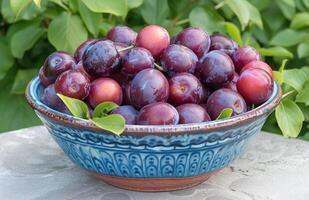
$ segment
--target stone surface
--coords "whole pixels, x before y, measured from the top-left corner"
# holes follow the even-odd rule
[[[179,191],[156,193],[146,193],[127,191],[110,186],[90,176],[84,171],[73,164],[56,145],[44,127],[41,126],[0,134],[0,199],[11,200],[19,199],[28,200],[42,199],[47,200],[59,199],[124,200],[155,200],[159,199],[180,200],[190,199],[199,200],[309,200],[309,142],[284,138],[276,135],[264,133],[258,135],[251,143],[249,148],[243,156],[208,181],[194,188]]]

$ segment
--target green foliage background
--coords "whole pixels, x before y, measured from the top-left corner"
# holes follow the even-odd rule
[[[27,82],[37,74],[45,59],[50,53],[56,50],[63,50],[72,53],[79,44],[88,38],[97,37],[104,37],[110,28],[119,24],[126,24],[137,31],[147,24],[158,24],[166,27],[170,35],[174,35],[185,27],[192,26],[201,27],[210,33],[217,32],[222,32],[229,35],[241,45],[250,45],[255,47],[272,67],[285,95],[278,108],[269,118],[263,129],[291,137],[300,137],[309,140],[309,66],[309,31],[309,0],[111,0],[1,0],[0,39],[0,110],[1,114],[0,123],[0,132],[41,124],[25,101],[24,94]],[[290,59],[285,65],[284,59]]]

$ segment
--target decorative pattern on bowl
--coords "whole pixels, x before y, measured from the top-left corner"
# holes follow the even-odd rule
[[[281,95],[279,87],[275,84],[272,96],[266,103],[247,113],[224,120],[195,124],[172,126],[145,126],[129,125],[121,136],[117,136],[97,128],[85,121],[53,110],[44,105],[39,98],[43,88],[36,77],[28,86],[26,94],[28,101],[58,144],[74,163],[97,175],[104,180],[114,185],[128,189],[148,191],[169,190],[179,189],[193,186],[206,180],[210,175],[226,166],[239,156],[244,150],[250,138],[260,131],[267,117],[279,102]],[[177,183],[177,178],[181,178],[182,184]],[[160,183],[164,180],[168,187]]]

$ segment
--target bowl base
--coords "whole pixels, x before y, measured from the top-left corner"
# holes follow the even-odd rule
[[[90,174],[102,180],[107,183],[116,187],[128,190],[148,192],[152,192],[169,191],[179,190],[193,187],[200,184],[204,182],[208,179],[213,175],[219,171],[216,171],[208,173],[202,175],[189,177],[179,178],[135,178],[121,177],[105,175],[100,174],[92,172]]]

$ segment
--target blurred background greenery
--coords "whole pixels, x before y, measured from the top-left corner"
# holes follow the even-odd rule
[[[275,71],[276,78],[282,86],[284,97],[276,111],[269,118],[263,129],[289,137],[298,137],[309,140],[309,22],[309,0],[111,0],[1,0],[0,41],[0,110],[1,114],[0,123],[0,132],[36,125],[41,123],[26,102],[24,96],[26,85],[37,74],[45,59],[50,53],[56,50],[63,50],[72,54],[77,46],[87,38],[104,37],[109,29],[115,25],[124,24],[129,26],[137,31],[147,24],[158,24],[164,26],[172,36],[188,26],[200,27],[207,31],[211,34],[215,32],[222,32],[236,40],[241,46],[248,45],[254,46]]]

